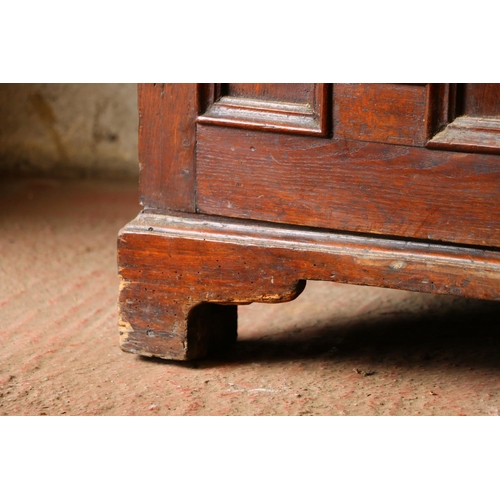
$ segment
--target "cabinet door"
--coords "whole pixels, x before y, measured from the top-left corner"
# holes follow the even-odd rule
[[[338,231],[394,236],[426,241],[439,241],[494,247],[500,246],[500,139],[499,84],[205,84],[184,86],[184,100],[175,97],[176,90],[167,87],[161,100],[144,99],[143,109],[158,115],[164,129],[155,142],[163,141],[163,150],[150,146],[141,154],[146,171],[154,161],[161,166],[143,176],[143,185],[161,186],[144,190],[146,206],[330,229]],[[161,93],[152,87],[143,88],[142,92]]]

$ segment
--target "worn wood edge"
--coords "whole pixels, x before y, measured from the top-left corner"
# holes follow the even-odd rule
[[[207,112],[216,116],[224,107],[228,111],[232,109],[236,112],[269,112],[273,114],[306,116],[313,115],[313,109],[309,104],[293,103],[242,97],[226,96],[221,96],[219,100],[215,101]]]
[[[275,102],[226,96],[211,105],[203,115],[198,116],[197,122],[203,124],[235,127],[246,129],[279,132],[323,137],[327,135],[327,120],[324,112],[320,115],[309,105]]]
[[[186,360],[207,356],[213,344],[225,346],[235,340],[237,333],[236,306],[256,302],[276,303],[292,300],[301,293],[307,280],[320,280],[485,299],[500,299],[500,252],[341,234],[329,231],[288,227],[264,223],[242,222],[209,216],[142,213],[120,231],[118,242],[118,258],[120,282],[119,307],[120,348],[127,352],[167,359]]]
[[[489,153],[500,153],[500,119],[491,118],[462,116],[457,118],[450,123],[440,132],[433,137],[427,142],[426,147],[434,149],[452,150],[468,152]]]
[[[307,229],[270,223],[250,222],[246,223],[227,218],[188,214],[184,215],[141,213],[120,232],[147,234],[155,234],[245,246],[268,248],[280,248],[291,252],[312,253],[360,260],[359,267],[363,261],[370,261],[372,267],[386,275],[386,281],[376,286],[434,293],[444,293],[478,298],[495,299],[500,298],[500,252],[492,250],[422,242],[413,242],[383,238],[342,234],[328,230]],[[409,264],[426,273],[441,274],[440,269],[448,268],[463,271],[462,275],[481,276],[486,285],[469,294],[466,290],[441,290],[428,287],[424,282],[419,289],[413,287],[406,287],[401,283],[391,280],[395,270],[405,267]],[[351,279],[342,279],[341,282],[355,284],[375,286],[371,283],[363,280],[363,273],[353,273]],[[317,271],[296,278],[302,280],[313,279],[333,281],[341,281],[331,276],[327,278],[318,275]]]
[[[119,346],[122,351],[146,357],[154,357],[169,360],[185,361],[204,357],[213,352],[219,351],[229,346],[237,340],[237,308],[235,303],[217,303],[199,302],[190,304],[186,313],[186,327],[183,331],[160,335],[153,329],[147,329],[143,331],[137,331],[132,324],[133,320],[129,315],[121,301],[122,294],[133,285],[143,285],[139,282],[134,283],[120,277],[118,309],[118,320]],[[211,309],[211,314],[206,314],[207,307]],[[219,308],[219,311],[214,312],[214,308]],[[213,332],[206,332],[210,327]]]
[[[267,281],[258,276],[251,282],[243,275],[240,282],[233,283],[236,274],[226,273],[216,267],[214,250],[227,247],[209,239],[199,239],[195,245],[181,232],[167,234],[144,225],[141,231],[135,231],[128,225],[120,233],[118,239],[118,263],[120,282],[118,308],[120,341],[119,346],[123,351],[146,356],[178,360],[196,359],[234,343],[237,336],[237,317],[236,306],[256,302],[276,303],[294,300],[305,288],[305,281],[290,278]],[[209,269],[200,273],[192,258],[181,255],[172,262],[179,272],[163,264],[172,260],[169,254],[179,248],[179,241],[189,253],[196,246],[196,255],[206,262],[210,262]],[[232,262],[238,262],[238,256],[232,251]],[[182,271],[184,281],[177,281]],[[169,269],[163,277],[163,268]],[[222,286],[213,286],[214,281]]]
[[[246,97],[227,96],[221,95],[222,88],[221,84],[200,84],[200,115],[197,119],[198,123],[264,131],[273,131],[291,134],[325,137],[331,135],[332,108],[331,104],[332,84],[324,83],[318,83],[314,85],[313,99],[312,103],[293,103]]]

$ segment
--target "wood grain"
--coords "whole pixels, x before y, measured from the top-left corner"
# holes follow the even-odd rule
[[[474,153],[489,153],[496,154],[500,153],[500,118],[495,118],[460,116],[447,125],[445,129],[436,135],[427,143],[427,147],[455,151],[460,151]]]
[[[171,359],[190,359],[206,355],[213,337],[223,343],[234,340],[236,333],[235,305],[253,302],[278,302],[292,300],[303,290],[306,280],[324,280],[489,299],[500,299],[500,253],[496,252],[338,234],[332,232],[236,221],[227,219],[189,215],[178,217],[144,212],[122,230],[119,239],[119,260],[121,283],[119,299],[121,346],[125,351]]]
[[[458,86],[461,94],[462,105],[460,110],[463,115],[478,117],[493,117],[500,118],[500,84],[479,84],[462,84]]]
[[[429,135],[429,140],[426,145],[430,148],[477,153],[500,153],[500,84],[438,84],[432,86],[439,88],[434,94],[432,110],[429,109],[429,122],[435,123],[434,133]]]
[[[334,84],[334,136],[339,139],[367,141],[406,145],[424,145],[426,140],[426,112],[428,93],[428,85],[390,84],[351,84]]]
[[[119,239],[121,347],[126,351],[172,359],[190,359],[206,355],[211,349],[232,342],[236,336],[236,303],[289,301],[299,294],[306,280],[324,280],[489,299],[499,299],[500,253],[500,160],[494,153],[500,151],[498,117],[490,115],[497,107],[497,91],[492,87],[464,87],[460,84],[336,84],[332,107],[329,84],[163,84],[139,86],[141,187],[145,212],[123,229]]]
[[[204,112],[197,119],[198,123],[246,129],[323,137],[330,135],[331,111],[330,84],[206,84],[202,86],[202,102]]]
[[[139,123],[140,193],[142,206],[183,211],[195,211],[195,197],[194,193],[195,175],[194,155],[196,142],[195,121],[198,110],[198,95],[197,86],[193,84],[139,84],[138,89]]]
[[[300,104],[304,104],[311,103],[314,98],[316,84],[312,83],[298,83],[294,84],[286,83],[230,83],[226,84],[222,84],[222,95],[244,98],[282,102]]]
[[[389,235],[418,239],[453,242],[473,245],[500,246],[500,163],[494,155],[472,155],[419,148],[354,141],[327,140],[206,127],[200,127],[198,133],[197,163],[198,175],[197,181],[198,211],[203,213],[357,232]]]

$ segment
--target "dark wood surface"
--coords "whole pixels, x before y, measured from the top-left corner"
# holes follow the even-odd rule
[[[173,359],[188,359],[205,355],[213,348],[233,342],[236,337],[236,304],[258,301],[281,301],[294,299],[308,278],[489,299],[500,299],[500,117],[499,106],[500,84],[386,84],[147,84],[139,85],[141,198],[146,211],[124,229],[119,239],[121,346],[127,351]]]
[[[292,85],[286,84],[246,83],[230,83],[228,84],[222,84],[222,91],[223,95],[245,98],[293,103],[299,104],[304,103],[310,103],[314,99],[315,87],[318,84],[308,83],[301,83]]]
[[[474,153],[500,153],[500,84],[440,84],[433,87],[439,87],[434,93],[435,97],[433,111],[441,118],[435,118],[434,122],[439,122],[439,126],[435,128],[436,134],[428,140],[427,147]]]
[[[456,248],[449,246],[353,236],[324,231],[195,215],[171,216],[161,213],[143,213],[122,230],[119,238],[120,288],[120,320],[121,348],[129,352],[173,359],[189,359],[206,355],[212,347],[231,343],[236,337],[236,320],[234,306],[253,302],[282,302],[294,299],[304,288],[306,280],[324,280],[489,299],[500,299],[500,252]]]
[[[331,90],[328,84],[301,84],[297,85],[277,84],[206,84],[199,87],[202,106],[200,115],[197,120],[198,123],[266,131],[325,137],[330,136],[330,110]]]
[[[500,117],[500,85],[496,84],[463,84],[458,87],[461,94],[462,106],[460,110],[463,115],[478,117]]]
[[[428,86],[424,85],[392,84],[336,84],[334,88],[334,133],[336,138],[347,140],[379,142],[392,144],[413,145],[423,146],[427,140],[425,127]]]
[[[138,86],[140,183],[141,203],[147,207],[167,208],[175,210],[191,212],[195,210],[194,188],[195,182],[195,163],[194,158],[196,142],[195,122],[198,111],[199,97],[196,85],[182,84],[165,84],[142,84]]]
[[[500,163],[497,156],[437,151],[422,148],[335,139],[323,140],[280,134],[268,134],[232,129],[199,126],[197,160],[197,209],[203,213],[357,232],[389,235],[420,239],[486,246],[500,246]]]

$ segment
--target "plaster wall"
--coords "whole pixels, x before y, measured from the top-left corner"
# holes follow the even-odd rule
[[[38,174],[62,177],[101,177],[116,178],[137,177],[139,171],[137,151],[137,86],[133,83],[120,84],[0,84],[0,173]]]

